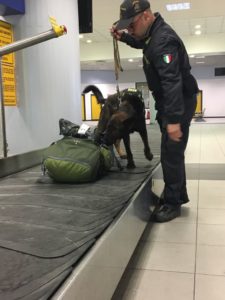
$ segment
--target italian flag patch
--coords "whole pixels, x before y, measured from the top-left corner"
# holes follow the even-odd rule
[[[172,55],[170,54],[165,54],[164,56],[163,54],[163,59],[165,63],[169,64],[172,60]]]

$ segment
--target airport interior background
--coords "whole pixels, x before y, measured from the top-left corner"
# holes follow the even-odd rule
[[[139,187],[131,194],[125,208],[113,220],[96,242],[86,247],[85,254],[70,270],[58,272],[54,285],[46,274],[46,283],[40,283],[41,275],[35,282],[35,288],[20,289],[21,285],[14,289],[7,284],[8,276],[1,270],[0,295],[4,295],[3,299],[49,299],[106,300],[110,299],[143,300],[224,300],[225,284],[225,135],[225,2],[221,0],[214,1],[192,0],[184,3],[180,1],[150,0],[152,11],[161,13],[166,22],[172,26],[182,39],[188,52],[193,74],[197,80],[200,89],[197,109],[191,125],[189,142],[186,152],[186,159],[188,190],[191,201],[183,208],[181,217],[167,224],[156,224],[133,217],[134,203],[149,197],[146,187],[159,197],[163,189],[162,173],[160,167],[159,139],[160,135],[155,118],[156,113],[152,96],[148,89],[142,67],[142,52],[118,42],[122,70],[117,81],[115,74],[113,41],[108,30],[119,17],[119,7],[122,0],[0,0],[0,56],[1,60],[0,85],[1,94],[0,121],[0,164],[7,172],[1,171],[0,194],[0,203],[2,212],[8,206],[4,197],[26,195],[33,185],[41,173],[40,151],[61,138],[59,124],[61,118],[79,125],[86,122],[91,128],[97,125],[101,108],[91,93],[82,96],[83,88],[91,84],[96,85],[102,92],[105,97],[116,92],[118,84],[120,90],[131,88],[141,89],[145,104],[146,112],[150,112],[150,119],[146,120],[150,142],[154,149],[155,160],[150,166],[151,174],[141,181]],[[3,56],[1,52],[8,45],[34,37],[40,41]],[[36,168],[17,176],[18,171],[24,170],[16,167],[21,156],[28,153],[25,159],[33,162]],[[142,170],[144,165],[139,138],[135,133],[133,137],[134,152]],[[0,251],[8,247],[11,252],[16,251],[26,252],[23,247],[12,244],[6,236],[0,246]],[[110,182],[106,189],[103,183],[97,185],[102,188],[99,198],[111,188]],[[87,189],[85,197],[97,191],[91,186],[82,186]],[[123,179],[118,178],[118,189],[122,188],[122,182],[129,184],[125,174]],[[9,221],[4,215],[0,217],[0,222],[5,225]],[[122,227],[123,216],[130,220]],[[17,187],[25,187],[25,191],[17,192]],[[49,39],[41,39],[43,35],[52,35]],[[4,294],[5,283],[9,294]],[[58,35],[59,28],[65,31]],[[20,283],[26,285],[26,279]],[[37,154],[39,159],[32,159]],[[115,192],[114,199],[119,196]],[[118,239],[113,240],[112,234]],[[29,163],[22,163],[28,167]]]

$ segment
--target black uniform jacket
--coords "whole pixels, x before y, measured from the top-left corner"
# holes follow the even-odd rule
[[[143,49],[143,66],[149,88],[152,92],[154,98],[156,102],[156,108],[158,111],[160,116],[168,123],[180,123],[183,115],[188,108],[189,103],[193,97],[192,96],[198,92],[198,88],[196,80],[190,73],[190,67],[188,55],[182,41],[176,33],[163,19],[159,13],[155,13],[156,18],[146,36],[143,40],[137,40],[129,34],[124,33],[121,38],[121,41],[126,43],[130,46],[136,48]],[[193,108],[193,102],[189,105]]]

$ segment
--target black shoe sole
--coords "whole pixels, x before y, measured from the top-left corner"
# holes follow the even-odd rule
[[[169,217],[157,216],[157,212],[154,216],[153,219],[154,222],[159,223],[163,223],[171,221],[176,218],[179,217],[180,217],[181,213],[180,210],[179,212],[171,217]]]

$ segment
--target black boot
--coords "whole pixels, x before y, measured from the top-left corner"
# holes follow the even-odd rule
[[[180,206],[173,206],[168,204],[164,204],[155,215],[154,217],[154,221],[157,222],[167,222],[181,215],[181,210]]]

